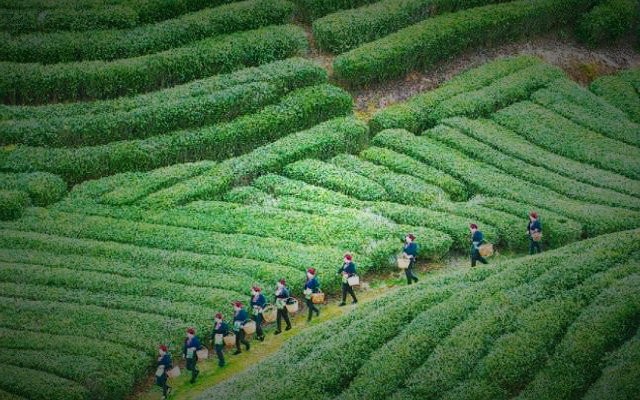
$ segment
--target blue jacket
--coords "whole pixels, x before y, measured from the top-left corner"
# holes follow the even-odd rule
[[[276,298],[285,299],[289,298],[290,297],[289,290],[285,287],[279,292],[280,293],[275,295]]]
[[[250,305],[253,307],[257,306],[263,308],[265,308],[267,303],[266,298],[262,293],[260,293],[256,296],[251,296]]]
[[[221,334],[224,336],[228,335],[229,331],[229,326],[224,321],[222,322],[221,322],[219,326],[216,328],[217,323],[214,323],[214,327],[212,333],[212,340],[214,336],[216,334]]]
[[[478,247],[484,241],[484,237],[482,232],[480,230],[476,230],[476,231],[472,236],[472,240],[474,247]]]
[[[167,353],[166,352],[158,361],[158,366],[163,365],[164,365],[166,371],[170,370],[172,367],[172,361],[171,356]]]
[[[339,268],[338,273],[341,273],[346,272],[348,275],[350,277],[356,274],[356,267],[355,263],[351,262],[347,263],[345,263]]]
[[[247,311],[243,308],[242,307],[234,316],[234,323],[237,321],[243,323],[249,319],[249,316]]]
[[[190,342],[188,338],[186,338],[184,344],[183,349],[183,353],[186,357],[188,347],[189,348],[194,348],[198,351],[202,346],[198,337],[194,336],[191,340]]]
[[[411,256],[415,259],[417,257],[418,253],[418,245],[413,242],[409,244],[405,244],[403,250],[407,255]]]
[[[313,293],[318,293],[320,285],[318,280],[316,276],[315,275],[312,279],[308,279],[305,284],[304,289],[311,289]]]
[[[528,229],[529,233],[531,233],[537,230],[538,232],[542,232],[542,228],[541,224],[539,220],[536,220],[532,222],[530,221],[528,224]]]

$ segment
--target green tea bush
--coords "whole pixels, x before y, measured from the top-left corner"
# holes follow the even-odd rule
[[[577,37],[583,42],[592,47],[609,44],[631,33],[638,21],[639,8],[637,2],[633,0],[606,0],[597,5],[587,13],[582,16],[578,22],[576,28]]]
[[[297,90],[282,98],[279,103],[268,106],[254,114],[247,115],[226,123],[189,131],[179,131],[164,135],[143,139],[115,142],[99,146],[72,148],[52,148],[19,146],[14,149],[5,150],[1,168],[18,172],[37,170],[57,173],[71,183],[127,171],[148,170],[171,164],[202,159],[218,160],[240,155],[289,133],[315,125],[330,118],[345,115],[351,112],[352,99],[345,91],[333,86],[321,85]]]
[[[0,220],[11,220],[19,218],[30,204],[29,196],[26,192],[15,190],[4,190],[0,189]]]
[[[383,0],[354,9],[342,11],[327,15],[313,22],[312,26],[314,38],[319,48],[336,53],[341,53],[355,48],[363,44],[380,38],[430,17],[437,15],[501,1],[502,0],[475,0],[462,3],[449,0],[409,0],[400,2],[395,0]]]
[[[291,25],[279,25],[206,39],[187,46],[149,55],[107,62],[93,61],[48,65],[0,62],[0,97],[4,103],[17,104],[37,104],[53,102],[109,98],[146,92],[187,82],[191,80],[262,64],[297,55],[307,50],[308,44],[302,28]]]
[[[344,9],[348,9],[375,2],[380,0],[293,0],[297,7],[298,14],[304,19],[308,21],[317,19],[325,15]]]
[[[238,86],[259,82],[266,82],[274,85],[283,91],[290,87],[297,87],[306,86],[308,82],[326,83],[327,79],[327,72],[319,65],[307,59],[296,57],[277,61],[255,67],[241,69],[232,73],[217,75],[164,89],[136,96],[86,102],[48,104],[40,106],[22,106],[0,105],[0,120],[14,120],[18,119],[35,120],[54,120],[100,114],[117,114],[147,107],[158,107],[168,103],[183,101]],[[3,130],[8,129],[7,125],[3,125]]]
[[[0,379],[0,386],[9,390],[12,394],[16,394],[16,399],[21,399],[25,398],[37,400],[45,400],[51,398],[50,396],[72,400],[82,400],[88,398],[88,391],[81,385],[73,381],[48,373],[32,369],[23,368],[9,364],[3,366],[3,373]]]
[[[445,100],[466,92],[479,90],[500,79],[532,66],[540,65],[542,61],[536,57],[526,56],[517,56],[498,59],[469,70],[456,76],[436,89],[415,95],[406,101],[389,106],[377,112],[369,122],[373,134],[385,129],[402,128],[417,134],[437,124],[432,118],[435,107]]]
[[[462,152],[472,158],[494,166],[512,175],[535,184],[543,186],[574,199],[596,204],[601,204],[632,209],[640,209],[640,199],[610,190],[588,185],[552,172],[542,167],[532,166],[526,162],[505,154],[468,136],[463,132],[477,128],[475,126],[458,119],[449,124],[447,119],[442,123],[455,129],[451,130],[439,131],[437,135],[431,135],[430,137]],[[493,135],[499,136],[499,132],[494,132]]]
[[[130,29],[75,32],[34,33],[20,36],[8,37],[0,43],[0,57],[3,61],[24,62],[35,62],[46,64],[86,60],[102,60],[106,61],[154,53],[185,45],[209,37],[289,22],[293,11],[293,4],[284,0],[250,0],[203,10],[154,24],[144,25]]]
[[[273,174],[268,174],[256,178],[251,184],[265,192],[278,197],[287,196],[293,196],[305,200],[335,205],[358,209],[363,208],[363,203],[359,200],[341,193],[318,186],[315,186],[304,182]]]
[[[608,138],[586,129],[555,113],[530,102],[520,102],[494,113],[493,119],[500,124],[512,130],[538,146],[560,155],[593,165],[599,168],[615,172],[633,179],[640,179],[640,162],[638,148]],[[558,131],[562,132],[561,136],[557,135]]]
[[[548,151],[531,143],[521,136],[508,129],[489,120],[472,120],[464,118],[455,118],[447,120],[448,124],[464,131],[465,134],[473,137],[487,144],[503,153],[525,161],[531,165],[542,167],[568,177],[591,185],[610,189],[637,197],[640,197],[640,185],[637,181],[612,172],[600,169]]]
[[[617,108],[570,80],[563,79],[554,82],[546,88],[538,91],[532,95],[531,100],[538,104],[559,114],[586,128],[607,136],[636,146],[640,145],[640,138],[637,134],[640,130],[640,125],[629,120],[627,116]]]
[[[38,206],[47,206],[61,199],[67,192],[67,185],[60,177],[52,174],[39,172],[33,173],[0,173],[0,190],[15,190],[27,193],[32,204]]]
[[[554,0],[532,1],[517,1],[474,8],[431,18],[390,35],[340,55],[334,61],[333,66],[336,77],[353,85],[363,85],[398,78],[415,69],[429,67],[440,61],[447,59],[473,46],[493,45],[508,42],[546,32],[555,28],[570,24],[591,4],[593,0],[572,0],[559,2]]]
[[[619,75],[611,75],[598,78],[590,84],[589,88],[592,92],[601,97],[614,106],[618,108],[627,114],[628,118],[637,123],[640,123],[640,98],[637,91],[638,89],[630,82],[624,79]]]

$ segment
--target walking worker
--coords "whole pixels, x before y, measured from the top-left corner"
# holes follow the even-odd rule
[[[247,351],[251,350],[249,342],[245,338],[245,333],[243,327],[249,318],[248,312],[244,308],[241,302],[237,301],[233,303],[234,311],[233,329],[235,334],[236,340],[236,351],[232,354],[236,355],[241,353],[241,344],[245,345]]]
[[[358,302],[353,289],[348,282],[348,278],[356,275],[356,266],[353,260],[353,256],[348,253],[344,255],[344,261],[343,265],[339,268],[338,273],[342,275],[342,301],[338,306],[345,306],[346,296],[348,292],[353,299],[352,304],[356,304]]]
[[[262,328],[263,316],[263,311],[267,304],[266,298],[261,292],[261,288],[257,286],[253,286],[251,290],[251,296],[250,304],[253,310],[253,318],[256,324],[257,339],[263,342],[265,337]]]
[[[527,228],[527,234],[529,238],[529,253],[534,255],[534,252],[541,253],[541,248],[540,243],[542,231],[542,226],[539,220],[538,214],[532,211],[529,215],[529,222]]]
[[[471,238],[472,243],[471,248],[471,267],[475,267],[477,260],[484,264],[488,264],[487,263],[486,259],[481,256],[479,250],[480,245],[484,242],[484,237],[483,233],[479,230],[477,225],[473,222],[470,226],[470,230],[472,235]]]
[[[228,324],[224,323],[223,316],[221,313],[217,313],[214,318],[214,328],[212,333],[212,337],[214,344],[214,348],[218,359],[218,363],[219,367],[224,367],[225,363],[223,352],[224,345],[223,338],[229,334],[229,329]]]
[[[308,310],[308,317],[307,322],[311,321],[313,313],[314,311],[318,317],[319,315],[319,309],[315,305],[312,300],[312,294],[319,292],[320,285],[318,280],[316,276],[316,270],[313,268],[308,268],[306,275],[306,280],[304,288],[305,299]]]
[[[172,360],[166,345],[160,345],[158,350],[159,356],[157,360],[156,380],[156,384],[162,388],[163,396],[163,400],[166,399],[171,389],[167,384],[168,378],[167,372],[172,368]]]
[[[291,330],[291,324],[286,306],[286,303],[290,296],[289,291],[286,287],[286,283],[285,279],[280,279],[277,284],[277,287],[275,293],[275,302],[277,310],[277,321],[276,319],[277,327],[275,335],[281,334],[281,324],[283,318],[286,324],[285,330]]]
[[[405,236],[405,243],[403,247],[403,252],[404,256],[410,259],[409,265],[407,269],[405,269],[405,274],[409,285],[415,281],[417,284],[418,278],[413,271],[414,265],[415,267],[418,250],[418,245],[414,242],[416,237],[410,233]]]
[[[195,328],[187,328],[187,336],[184,343],[183,350],[183,357],[186,358],[186,369],[192,372],[192,376],[190,382],[194,384],[199,373],[199,369],[197,367],[197,352],[202,346],[199,339],[195,334]]]

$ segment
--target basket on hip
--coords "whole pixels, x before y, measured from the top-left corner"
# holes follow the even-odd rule
[[[481,257],[489,257],[493,255],[494,251],[493,244],[489,243],[487,243],[479,246],[478,251]]]
[[[533,241],[538,242],[542,240],[542,233],[540,232],[534,232],[530,234]]]
[[[226,347],[231,347],[235,346],[236,338],[235,334],[231,333],[229,335],[225,336],[223,340]]]
[[[403,256],[405,255],[400,255],[398,256],[397,257],[397,265],[399,269],[408,269],[409,266],[411,262],[411,259],[408,257]]]
[[[175,378],[179,376],[180,376],[180,369],[178,366],[174,366],[173,368],[167,371],[167,376],[170,378]]]
[[[291,298],[288,299],[285,307],[289,313],[296,313],[299,309],[299,304],[297,299],[291,297]]]
[[[347,281],[348,285],[352,287],[355,286],[359,286],[360,284],[360,280],[358,275],[353,275],[349,277],[348,276]]]
[[[256,325],[255,321],[249,321],[245,323],[242,328],[247,335],[249,335],[255,333],[256,329]]]
[[[311,300],[313,304],[323,304],[325,301],[325,294],[321,292],[317,292],[319,293],[312,293],[311,296]]]
[[[271,323],[275,321],[276,321],[277,316],[277,312],[276,307],[271,304],[269,304],[264,308],[262,314],[264,322]]]

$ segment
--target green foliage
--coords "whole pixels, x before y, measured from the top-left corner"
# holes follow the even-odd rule
[[[613,75],[599,78],[592,82],[589,88],[592,92],[601,97],[614,106],[618,108],[627,114],[628,118],[637,123],[640,123],[640,97],[638,94],[637,86],[634,87],[633,83],[625,79],[623,75]]]
[[[546,88],[538,91],[532,95],[531,100],[563,116],[584,127],[604,135],[636,146],[640,145],[640,125],[629,120],[625,114],[615,107],[570,80],[563,79],[554,82]]]
[[[315,21],[312,26],[314,38],[319,48],[336,53],[341,53],[355,48],[363,44],[380,38],[430,17],[441,14],[503,1],[504,0],[475,0],[463,2],[448,0],[409,0],[405,1],[389,0],[382,0],[354,9],[337,12],[326,16]]]
[[[227,123],[189,131],[179,131],[164,135],[143,139],[115,142],[100,146],[73,148],[51,148],[20,146],[5,151],[2,168],[18,172],[23,171],[42,170],[59,174],[69,182],[73,183],[121,172],[147,170],[170,164],[203,159],[218,160],[240,155],[289,133],[315,125],[327,119],[348,114],[351,110],[352,100],[348,94],[339,88],[327,85],[321,85],[297,90],[282,98],[279,103],[268,106],[254,114],[244,116]]]
[[[640,199],[610,190],[597,187],[582,183],[550,171],[545,168],[533,166],[519,159],[505,154],[467,135],[465,132],[479,128],[473,122],[462,119],[444,120],[442,123],[455,129],[439,130],[436,134],[428,136],[460,151],[472,158],[494,166],[512,175],[535,184],[543,186],[574,199],[596,204],[601,204],[638,210],[640,206]],[[486,134],[500,136],[499,130]],[[426,131],[427,136],[431,131]]]
[[[440,103],[457,95],[467,92],[479,90],[500,79],[532,66],[541,65],[541,60],[537,58],[528,56],[501,58],[459,74],[436,89],[415,95],[404,102],[392,105],[377,112],[369,122],[372,132],[376,133],[385,129],[402,128],[417,134],[428,128],[436,125],[437,121],[432,118],[435,109]]]
[[[36,104],[51,102],[109,98],[151,91],[196,79],[258,65],[293,56],[307,50],[308,44],[302,28],[291,25],[281,25],[205,39],[190,45],[154,54],[109,62],[91,61],[49,65],[14,63],[0,63],[0,97],[4,103],[17,104]]]
[[[315,20],[325,15],[330,14],[339,10],[353,8],[378,1],[379,0],[293,0],[298,8],[298,13],[304,20]]]
[[[608,138],[582,127],[555,113],[530,102],[520,102],[494,113],[493,119],[500,124],[514,131],[536,145],[560,155],[593,165],[599,168],[615,172],[633,179],[640,179],[640,161],[638,148]],[[557,134],[562,131],[562,135]]]
[[[341,193],[318,186],[316,186],[300,181],[291,179],[278,175],[272,174],[268,174],[256,178],[251,184],[261,190],[276,197],[291,196],[305,200],[329,204],[358,209],[363,208],[363,203],[354,198]]]
[[[590,46],[594,47],[611,43],[631,33],[638,20],[639,9],[637,1],[633,0],[606,0],[597,5],[587,13],[580,18],[576,27],[576,33],[579,39]]]
[[[602,368],[598,361],[606,348],[614,347],[636,332],[638,311],[637,263],[633,262],[638,250],[638,231],[613,234],[581,242],[536,256],[501,262],[486,268],[431,277],[416,286],[395,291],[326,324],[315,327],[291,340],[281,350],[244,373],[239,374],[203,393],[198,399],[206,399],[218,396],[276,399],[286,397],[287,392],[310,398],[362,399],[367,398],[419,399],[427,396],[453,398],[511,398],[519,393],[532,393],[534,398],[565,398],[588,388],[589,382]],[[563,396],[554,396],[551,387],[540,397],[530,389],[547,389],[540,377],[548,374],[550,384]],[[296,370],[300,379],[285,379],[291,372],[277,365],[286,365]],[[552,355],[554,343],[559,343],[560,352]],[[618,387],[623,393],[634,394],[633,389]],[[595,322],[595,330],[588,331],[589,321]],[[567,373],[567,365],[581,365]],[[264,384],[274,389],[265,392]],[[314,379],[315,385],[308,385],[309,379]],[[552,364],[544,364],[548,357]]]
[[[0,43],[0,60],[17,62],[38,62],[43,64],[87,60],[112,60],[149,54],[185,45],[208,37],[257,28],[264,26],[288,23],[293,11],[293,4],[284,0],[250,0],[243,2],[207,9],[155,24],[143,25],[132,29],[79,32],[36,33],[20,36],[8,37]]]
[[[232,73],[217,75],[157,91],[130,97],[121,97],[113,99],[87,102],[49,104],[40,106],[22,106],[0,105],[0,119],[5,120],[20,119],[33,120],[54,120],[99,114],[117,114],[147,107],[158,107],[164,104],[196,98],[210,93],[229,89],[233,87],[259,82],[265,82],[275,85],[281,90],[285,90],[290,87],[305,86],[305,82],[327,82],[327,72],[314,62],[300,58],[290,58],[254,67],[241,69]],[[9,128],[4,124],[3,130]]]
[[[434,167],[442,170],[465,182],[474,192],[513,200],[531,204],[538,208],[549,209],[588,225],[587,234],[591,235],[601,233],[615,231],[635,226],[635,222],[640,216],[637,212],[604,206],[585,203],[569,199],[555,192],[541,186],[530,183],[505,173],[492,166],[467,157],[455,150],[426,137],[416,137],[405,131],[399,130],[388,130],[380,133],[371,141],[375,145],[390,148],[398,152],[402,152]],[[433,135],[452,129],[441,125],[434,129]]]
[[[62,378],[53,374],[47,373],[37,370],[19,367],[6,363],[3,367],[3,373],[0,377],[0,387],[7,389],[12,393],[16,393],[25,398],[36,400],[46,400],[52,398],[51,395],[55,398],[73,400],[83,400],[88,398],[87,390],[79,384],[70,380]]]
[[[32,204],[38,206],[46,206],[60,200],[67,192],[67,185],[59,176],[47,173],[39,172],[33,173],[0,173],[0,190],[15,190],[22,191],[27,193]]]
[[[418,178],[422,181],[432,184],[441,188],[454,200],[462,201],[468,198],[467,190],[464,184],[447,174],[439,170],[418,162],[412,158],[391,150],[374,146],[370,146],[360,153],[360,157],[365,160],[384,166],[397,173],[409,175]]]
[[[29,195],[25,192],[17,190],[6,190],[0,189],[0,220],[11,220],[19,218],[30,204]]]
[[[473,46],[495,45],[546,32],[557,27],[572,23],[584,9],[591,4],[593,0],[572,0],[566,1],[545,0],[541,1],[517,1],[474,8],[431,18],[399,31],[384,38],[367,44],[337,57],[334,61],[333,66],[337,78],[355,85],[361,85],[398,78],[413,70],[432,66],[436,63],[456,55]]]

